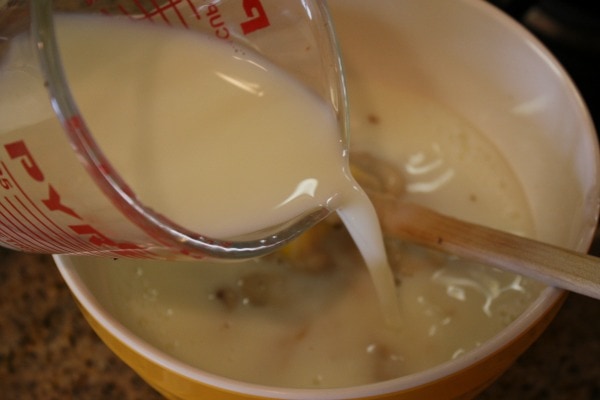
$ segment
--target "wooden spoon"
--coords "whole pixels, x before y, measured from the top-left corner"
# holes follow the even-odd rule
[[[372,196],[372,200],[379,213],[383,231],[390,235],[464,258],[480,262],[529,277],[549,285],[585,295],[600,300],[600,258],[579,253],[555,246],[445,216],[427,208],[384,196]]]

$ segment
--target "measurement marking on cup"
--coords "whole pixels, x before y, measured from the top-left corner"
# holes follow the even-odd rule
[[[5,240],[16,247],[25,250],[35,251],[36,249],[30,245],[29,241],[24,241],[15,231],[15,229],[11,226],[9,226],[13,224],[5,218],[4,213],[0,212],[0,217],[2,217],[3,222],[0,226],[0,233]]]
[[[85,242],[80,241],[73,238],[68,232],[64,231],[61,227],[57,225],[40,210],[33,204],[34,208],[57,229],[57,231],[53,230],[52,227],[48,226],[45,222],[22,201],[20,197],[17,197],[18,202],[20,203],[23,208],[27,210],[36,221],[38,225],[38,230],[40,225],[44,227],[48,232],[56,236],[56,239],[51,238],[51,240],[59,240],[68,249],[75,248],[81,250],[88,250],[93,248]]]
[[[153,254],[135,245],[127,243],[118,243],[105,236],[89,225],[84,223],[68,225],[72,232],[65,230],[37,206],[34,201],[25,193],[14,179],[3,162],[0,162],[4,170],[12,179],[12,187],[21,193],[26,202],[18,195],[12,195],[18,204],[17,206],[7,195],[0,202],[0,218],[2,222],[0,226],[0,232],[9,242],[29,251],[58,252],[70,252],[74,251],[96,253],[105,245],[111,246],[114,250],[108,250],[104,253],[120,256],[126,255],[130,257],[153,258]],[[30,227],[35,227],[35,231],[43,236],[34,234]],[[30,214],[29,219],[24,213]],[[36,219],[34,223],[30,218]],[[40,227],[46,228],[44,232]],[[43,222],[44,218],[48,223]],[[30,203],[31,207],[25,203]]]
[[[90,252],[107,251],[114,250],[118,252],[140,251],[141,249],[128,243],[119,243],[107,238],[93,227],[85,223],[83,219],[69,207],[62,203],[61,197],[51,184],[46,183],[43,173],[24,141],[20,140],[3,145],[10,158],[21,166],[28,176],[39,185],[47,185],[48,191],[48,197],[37,201],[29,196],[12,173],[5,162],[0,162],[0,186],[6,190],[12,190],[17,191],[16,197],[23,197],[26,201],[18,201],[28,215],[38,215],[50,223],[42,225],[57,237],[49,237],[47,242],[27,235],[26,231],[27,225],[31,220],[24,218],[20,218],[11,211],[6,203],[15,209],[15,204],[9,202],[7,194],[3,202],[5,225],[11,225],[9,232],[17,241],[26,240],[29,244],[27,248],[37,244],[37,251],[48,251],[47,246],[64,246],[63,250],[71,251],[76,250]],[[38,202],[42,204],[50,211],[78,221],[77,224],[65,224],[69,231],[40,208]],[[25,215],[19,211],[19,215]]]
[[[6,197],[4,199],[6,203],[1,206],[7,214],[14,220],[13,225],[18,232],[21,232],[21,235],[26,238],[28,242],[35,243],[39,246],[47,249],[48,250],[58,250],[57,246],[53,244],[54,239],[39,229],[36,229],[35,226],[29,218],[12,202],[10,198]],[[7,216],[2,214],[6,221],[10,220]]]
[[[67,233],[69,232],[64,231],[51,219],[41,210],[37,206],[35,203],[27,194],[16,180],[4,162],[0,162],[2,169],[1,171],[5,171],[8,178],[4,178],[11,188],[17,190],[34,209],[37,213],[31,210],[23,201],[20,196],[14,194],[14,196],[22,207],[31,215],[46,229],[56,235],[58,240],[68,243],[69,242],[68,246],[71,247],[78,244],[76,240],[70,240],[73,237]],[[58,232],[54,230],[41,220],[36,214],[43,216],[47,220],[58,230]],[[8,198],[5,196],[6,201],[10,203],[14,207]],[[54,241],[57,239],[51,239]]]
[[[147,11],[140,5],[139,0],[136,0],[135,3],[142,9],[144,14],[151,18],[155,16],[160,16],[163,21],[170,26],[171,22],[164,13],[165,9],[169,9],[172,8],[176,10],[176,6],[172,6],[172,2],[168,2],[166,8],[163,6],[162,8],[155,0],[151,0],[154,7],[153,11]]]
[[[197,9],[194,5],[192,1],[193,0],[187,0],[188,5],[189,7],[193,12],[197,20],[201,19],[201,17]]]
[[[50,242],[61,244],[66,249],[71,249],[90,250],[94,248],[87,243],[80,240],[65,230],[36,205],[36,202],[27,194],[16,180],[4,162],[0,162],[2,174],[6,173],[7,178],[4,178],[11,188],[18,191],[21,196],[17,194],[13,195],[18,202],[20,206],[38,222],[37,229],[44,228],[56,237],[49,237]],[[18,208],[9,200],[8,196],[4,196],[4,200],[14,208]],[[43,221],[42,218],[46,220],[48,224]],[[26,202],[22,201],[22,196]],[[2,204],[3,208],[6,205]],[[29,206],[25,203],[29,203]],[[31,223],[28,219],[27,221]]]
[[[25,244],[25,248],[34,251],[44,250],[48,252],[54,252],[62,248],[53,242],[44,241],[42,237],[36,234],[13,212],[3,202],[0,205],[5,212],[0,211],[0,217],[2,217],[4,229],[4,234],[12,238],[14,242]]]
[[[116,5],[119,13],[134,20],[146,20],[156,23],[161,23],[170,26],[179,24],[186,28],[190,28],[190,23],[194,25],[194,20],[199,21],[204,20],[213,30],[213,34],[218,38],[228,40],[232,37],[230,30],[234,21],[225,22],[218,4],[204,3],[192,0],[167,0],[162,6],[158,0],[151,0],[150,8],[139,0],[134,0],[132,4],[135,9],[129,9],[121,4]],[[243,9],[244,20],[236,22],[243,35],[249,35],[256,31],[270,27],[271,23],[261,0],[244,0],[238,3]],[[114,14],[104,7],[101,12],[106,15]],[[93,5],[96,0],[88,0],[88,5]]]
[[[181,24],[187,28],[188,26],[187,22],[184,16],[181,12],[178,6],[185,2],[182,0],[170,0],[161,6],[156,0],[152,0],[153,10],[148,10],[139,0],[135,0],[134,3],[137,8],[143,17],[142,18],[150,21],[155,22],[154,18],[158,16],[166,24],[170,26],[173,22],[166,13],[167,12],[172,10]],[[121,13],[133,19],[141,18],[140,17],[130,12],[121,5],[118,6]],[[187,5],[193,12],[197,19],[201,19],[198,13],[191,0],[186,0]],[[105,9],[104,14],[110,14]]]

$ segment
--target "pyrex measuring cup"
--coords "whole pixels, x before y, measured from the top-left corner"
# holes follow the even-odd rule
[[[71,93],[61,62],[61,56],[55,33],[55,12],[103,14],[107,21],[114,18],[148,21],[178,29],[186,29],[226,41],[241,52],[252,49],[290,73],[323,98],[336,114],[342,138],[347,127],[345,89],[337,47],[326,6],[323,1],[239,0],[204,1],[198,0],[156,0],[8,1],[0,1],[0,191],[0,245],[29,252],[84,254],[149,258],[218,258],[229,259],[255,257],[278,248],[330,213],[324,206],[308,211],[294,219],[238,240],[209,237],[173,221],[166,215],[154,210],[138,198],[102,151]],[[82,60],[95,49],[91,45],[81,55]],[[236,119],[236,109],[230,109],[228,118]],[[186,160],[192,169],[195,160]]]

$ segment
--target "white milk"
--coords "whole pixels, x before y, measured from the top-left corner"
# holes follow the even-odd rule
[[[339,210],[368,261],[385,314],[390,321],[397,317],[395,288],[387,262],[376,215],[368,199],[349,174],[340,132],[332,109],[312,93],[261,58],[224,42],[188,32],[123,20],[111,23],[106,17],[61,16],[56,18],[58,42],[69,86],[79,108],[93,135],[113,165],[136,194],[145,204],[184,227],[217,238],[229,238],[276,226],[319,207]],[[25,138],[46,136],[46,156],[61,160],[56,151],[70,150],[52,140],[50,134],[62,134],[61,129],[48,107],[41,83],[32,89],[26,66],[35,66],[27,49],[27,36],[13,40],[0,76],[0,85],[12,95],[1,97],[0,131]],[[78,190],[78,186],[65,181],[65,191]]]
[[[401,281],[398,292],[402,325],[398,330],[391,329],[382,321],[372,282],[358,254],[344,230],[334,230],[325,242],[328,250],[334,257],[329,268],[315,272],[296,269],[287,264],[286,254],[236,265],[204,264],[201,269],[192,264],[137,263],[127,260],[107,261],[88,258],[77,261],[82,278],[112,315],[135,334],[167,354],[206,371],[249,382],[286,387],[342,387],[370,383],[418,372],[465,354],[487,340],[509,324],[537,297],[542,286],[519,276],[395,241],[394,276]],[[535,235],[531,214],[518,179],[502,156],[485,136],[445,106],[420,93],[405,90],[403,77],[379,76],[376,68],[385,60],[360,58],[365,49],[350,45],[345,48],[352,110],[352,149],[369,151],[397,166],[405,175],[408,199],[463,218],[530,236]]]
[[[312,93],[263,60],[219,40],[183,31],[121,20],[120,24],[105,17],[61,17],[57,18],[57,35],[68,82],[77,104],[102,150],[142,201],[183,226],[217,238],[226,238],[249,233],[286,222],[308,210],[323,206],[335,209],[347,193],[356,191],[346,171],[339,129],[332,109]],[[1,86],[11,93],[2,97],[2,121],[0,132],[14,130],[15,125],[27,125],[31,131],[21,131],[21,136],[44,134],[37,122],[56,130],[55,119],[46,110],[47,96],[33,97],[24,77],[6,72]],[[19,48],[29,46],[24,36],[12,44],[12,54],[3,70],[25,70],[20,65],[32,62],[19,59]],[[31,103],[16,110],[15,104]],[[52,143],[48,143],[48,153],[52,152]]]

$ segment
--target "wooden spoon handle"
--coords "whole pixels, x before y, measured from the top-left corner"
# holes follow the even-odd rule
[[[390,235],[465,258],[524,275],[547,284],[598,299],[600,299],[600,258],[594,257],[478,225],[466,222],[440,214],[424,207],[392,200],[374,198],[374,203],[379,212],[383,231]]]

